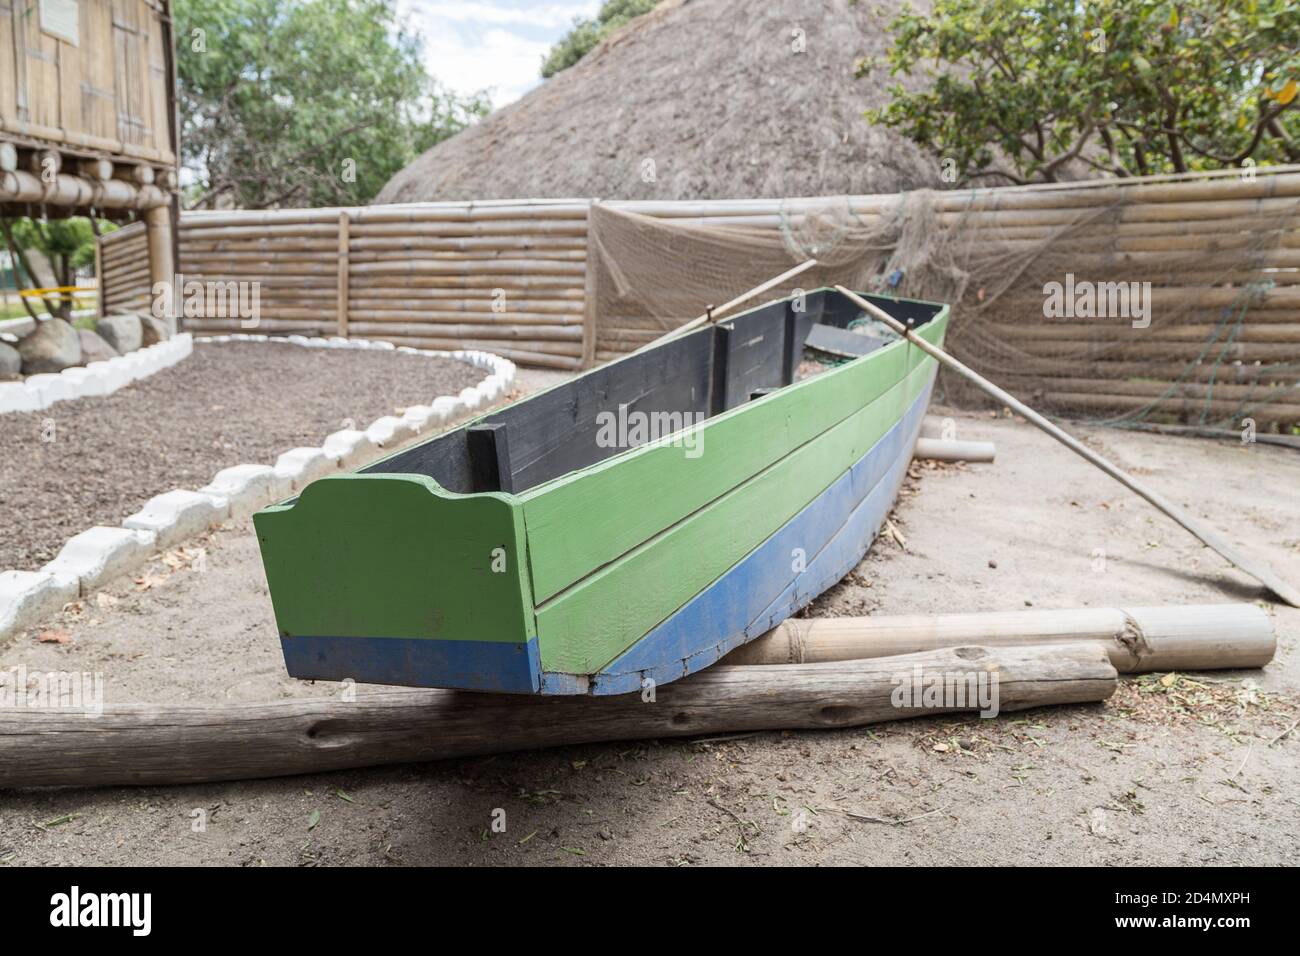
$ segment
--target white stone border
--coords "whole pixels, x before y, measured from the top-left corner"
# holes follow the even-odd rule
[[[362,339],[287,337],[234,334],[193,339],[198,343],[241,341],[273,342],[311,347],[387,350],[464,361],[490,372],[484,380],[454,396],[438,396],[430,404],[408,407],[402,417],[382,416],[364,430],[344,430],[328,435],[320,447],[300,447],[281,453],[274,466],[242,464],[220,470],[209,484],[195,491],[177,489],[154,496],[118,527],[96,526],[69,539],[55,558],[37,571],[0,571],[0,640],[30,627],[119,576],[138,570],[155,551],[167,549],[221,521],[243,518],[268,505],[300,492],[307,484],[327,474],[356,468],[425,431],[455,424],[505,395],[514,381],[516,366],[508,360],[487,352],[422,350]],[[185,355],[192,346],[187,332]]]
[[[192,353],[192,336],[188,333],[182,333],[168,339],[107,360],[66,368],[58,373],[42,373],[29,376],[24,381],[0,383],[0,413],[40,411],[60,401],[111,394],[129,383],[146,378],[185,359]]]

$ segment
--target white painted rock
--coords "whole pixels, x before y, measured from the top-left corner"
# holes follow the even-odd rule
[[[229,502],[223,499],[218,500],[212,496],[188,490],[174,490],[152,497],[140,511],[124,520],[122,527],[153,532],[157,535],[156,546],[161,549],[171,547],[205,530],[212,524],[224,521],[230,514]]]
[[[460,390],[459,397],[461,403],[469,410],[476,410],[483,402],[482,396],[476,387],[471,387]]]
[[[156,534],[152,531],[100,526],[91,528],[69,539],[54,560],[46,564],[42,570],[52,573],[72,576],[80,581],[80,594],[84,597],[110,580],[142,566],[154,550]]]
[[[71,381],[81,396],[102,396],[110,393],[112,389],[112,378],[103,371],[102,363],[96,363],[100,368],[68,368],[61,374]]]
[[[332,433],[325,440],[321,448],[327,456],[338,463],[339,467],[347,469],[363,463],[373,457],[377,447],[365,432],[353,429],[349,429]]]
[[[198,491],[202,494],[228,499],[231,519],[239,520],[266,506],[287,496],[291,492],[292,484],[277,475],[273,467],[265,465],[243,464],[223,469],[216,474],[212,482]]]
[[[430,406],[416,405],[405,409],[402,418],[415,434],[420,434],[425,428],[429,427],[436,415]]]
[[[43,406],[47,407],[57,402],[76,398],[80,394],[73,381],[63,374],[43,373],[31,376],[26,380],[26,384],[29,389],[39,389],[42,396]]]
[[[383,416],[371,424],[366,431],[367,438],[376,446],[380,448],[386,448],[394,446],[412,435],[413,431],[410,425],[404,419],[393,416]]]
[[[68,603],[77,599],[79,592],[78,579],[73,576],[42,571],[27,571],[9,570],[0,573],[0,637],[8,636],[59,612]]]
[[[432,403],[431,408],[434,414],[434,419],[437,424],[446,424],[454,421],[463,415],[466,410],[464,405],[459,398],[450,396],[438,396]]]
[[[25,383],[19,382],[0,383],[0,413],[13,412],[27,412],[40,410],[48,406],[43,399],[41,390],[28,387]]]
[[[89,362],[85,367],[87,371],[102,378],[106,394],[110,394],[128,383],[129,379],[126,370],[118,362],[109,360]]]
[[[328,456],[322,448],[314,447],[299,447],[286,452],[279,456],[274,467],[277,476],[290,482],[293,491],[299,491],[318,478],[337,472],[338,468],[336,461]]]

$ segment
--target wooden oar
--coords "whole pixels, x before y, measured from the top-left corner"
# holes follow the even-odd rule
[[[1190,515],[1163,496],[1139,481],[1099,454],[1089,448],[1025,404],[939,348],[923,339],[883,310],[844,287],[836,285],[836,289],[865,311],[949,368],[956,372],[1011,409],[1159,509],[1235,566],[1256,579],[1275,595],[1293,607],[1300,607],[1300,591],[1265,566],[1240,552],[1217,532]]]
[[[709,309],[702,315],[663,335],[635,350],[639,352],[656,346],[691,331],[709,322],[738,305],[779,285],[817,265],[819,261],[811,259],[747,291],[718,307]]]

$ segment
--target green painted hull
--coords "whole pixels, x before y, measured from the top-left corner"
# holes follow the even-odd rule
[[[592,689],[593,679],[662,630],[675,614],[710,592],[794,521],[811,525],[830,494],[865,460],[911,456],[905,421],[918,420],[935,373],[935,361],[901,339],[809,379],[785,386],[749,401],[746,389],[767,375],[790,376],[790,350],[768,365],[749,332],[783,328],[798,344],[808,323],[788,302],[770,304],[727,322],[727,331],[696,333],[696,348],[714,348],[713,364],[700,375],[711,395],[696,396],[694,386],[673,393],[711,413],[701,424],[656,443],[606,452],[600,460],[513,491],[451,491],[439,481],[434,448],[403,452],[359,473],[327,477],[312,483],[298,499],[258,512],[255,522],[286,659],[295,676],[529,693],[572,693]],[[633,356],[557,387],[574,391],[535,396],[479,421],[510,429],[512,455],[525,431],[526,403],[539,400],[566,409],[619,402],[618,388],[644,395],[653,361]],[[940,345],[948,319],[947,307],[876,298],[877,302],[916,316],[917,333]],[[750,603],[766,588],[785,587],[768,573],[739,588]],[[699,635],[707,648],[734,642],[733,624]],[[818,306],[843,323],[843,304],[823,289]],[[537,458],[528,448],[510,472],[523,475]],[[578,410],[586,425],[611,422]],[[742,613],[721,604],[715,619]],[[665,377],[683,360],[661,362]],[[429,473],[389,471],[419,465]],[[569,439],[562,428],[551,443]],[[479,474],[470,460],[463,474]]]

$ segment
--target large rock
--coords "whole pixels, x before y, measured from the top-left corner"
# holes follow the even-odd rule
[[[94,332],[82,328],[78,333],[83,361],[87,364],[97,361],[106,361],[118,356],[118,352],[106,340]]]
[[[167,325],[164,321],[155,317],[146,315],[139,317],[142,329],[142,345],[146,347],[164,341],[169,337]]]
[[[82,359],[81,342],[76,329],[65,320],[57,317],[40,322],[36,330],[19,341],[17,349],[22,357],[22,369],[25,374],[32,374],[61,371],[65,368],[81,364]]]
[[[139,349],[142,345],[143,333],[143,325],[139,316],[129,313],[121,313],[102,318],[96,324],[95,332],[120,354],[125,354]]]
[[[0,342],[0,380],[16,378],[21,373],[22,357],[18,350],[7,344]]]

